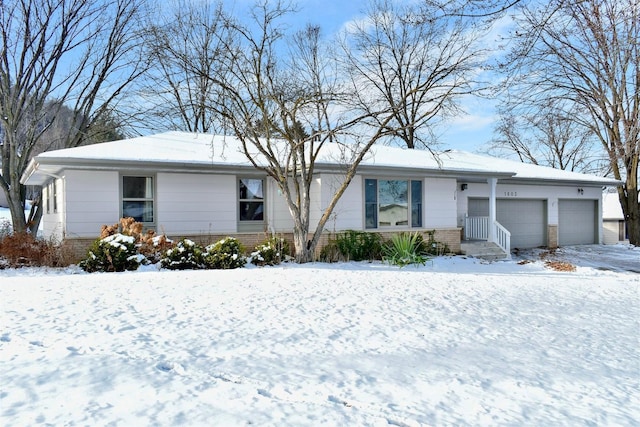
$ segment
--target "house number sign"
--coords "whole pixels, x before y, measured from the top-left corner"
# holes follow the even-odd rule
[[[506,191],[505,193],[504,191],[504,196],[507,197],[517,197],[517,192],[515,191]]]

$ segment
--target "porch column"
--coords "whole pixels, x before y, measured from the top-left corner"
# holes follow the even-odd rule
[[[495,242],[496,228],[495,224],[496,220],[496,192],[497,178],[488,178],[488,183],[490,187],[489,208],[489,231],[488,242]]]

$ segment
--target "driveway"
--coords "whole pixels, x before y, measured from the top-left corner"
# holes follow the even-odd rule
[[[629,272],[640,273],[640,247],[636,247],[626,244],[619,244],[615,245],[583,245],[562,247],[554,250],[540,249],[530,249],[521,251],[513,258],[526,260],[529,259],[538,259],[542,257],[547,260],[567,262],[579,267],[590,267],[602,270]]]

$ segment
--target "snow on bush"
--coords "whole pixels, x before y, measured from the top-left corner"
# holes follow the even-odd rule
[[[125,235],[120,233],[117,233],[101,239],[97,239],[89,250],[87,258],[79,263],[79,267],[88,272],[116,272],[136,270],[140,264],[146,263],[146,258],[138,253],[134,237]]]
[[[271,266],[280,264],[282,261],[286,261],[290,256],[290,250],[288,242],[283,238],[272,237],[261,244],[257,245],[254,250],[250,255],[250,262],[255,265],[260,266],[271,265]]]
[[[232,269],[244,267],[247,261],[246,257],[244,255],[244,249],[241,243],[236,238],[228,237],[206,247],[205,260],[207,267],[213,269]]]
[[[182,239],[172,248],[166,250],[160,260],[161,266],[168,269],[175,270],[198,269],[202,269],[206,268],[204,256],[204,250],[201,245],[199,245],[189,239]]]

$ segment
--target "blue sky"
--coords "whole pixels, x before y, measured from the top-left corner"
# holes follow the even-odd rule
[[[457,149],[478,152],[486,151],[486,146],[493,136],[493,130],[495,119],[495,110],[492,101],[470,97],[461,101],[461,105],[467,114],[449,120],[447,124],[437,129],[442,149]],[[296,21],[291,23],[293,27],[300,26],[310,23],[320,25],[322,32],[328,37],[334,34],[344,27],[348,22],[356,20],[364,16],[364,10],[367,4],[367,0],[301,0],[296,2],[300,12],[294,16]],[[254,0],[224,0],[227,5],[240,12],[250,5],[254,4]],[[409,3],[416,0],[394,0]]]

